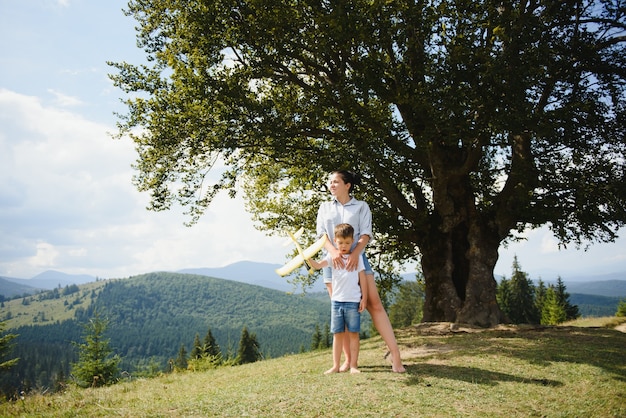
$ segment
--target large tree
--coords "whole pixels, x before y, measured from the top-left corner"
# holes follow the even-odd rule
[[[207,0],[202,1],[132,0],[126,12],[138,21],[138,44],[147,54],[146,64],[115,63],[114,83],[128,94],[128,113],[120,117],[119,136],[131,135],[138,150],[136,186],[151,193],[151,209],[163,210],[178,202],[188,208],[193,223],[221,190],[244,193],[259,228],[272,232],[306,225],[313,230],[318,202],[329,197],[322,187],[330,170],[352,167],[364,176],[358,197],[366,200],[372,208],[376,236],[369,253],[379,272],[388,273],[396,261],[420,260],[425,282],[424,321],[456,321],[488,326],[504,320],[496,301],[496,284],[493,274],[500,246],[525,229],[548,225],[563,245],[613,241],[626,220],[625,153],[626,10],[622,1],[347,0]]]

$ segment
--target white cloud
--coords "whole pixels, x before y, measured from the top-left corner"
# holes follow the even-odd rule
[[[79,98],[66,95],[57,91],[53,89],[48,89],[48,92],[55,96],[55,100],[54,103],[59,106],[64,107],[70,107],[83,105],[83,102]]]
[[[36,255],[28,259],[28,264],[38,268],[47,269],[51,269],[55,267],[56,260],[59,255],[59,251],[53,246],[48,243],[44,242],[40,242],[36,244]]]
[[[278,242],[283,242],[278,238],[270,238],[255,230],[240,198],[233,200],[224,195],[218,197],[198,224],[187,228],[182,224],[187,219],[180,208],[158,213],[147,211],[148,196],[135,190],[131,182],[133,172],[130,165],[137,158],[131,140],[114,140],[106,133],[113,128],[84,119],[81,115],[47,104],[38,98],[0,89],[0,175],[4,179],[0,186],[0,235],[12,245],[0,244],[0,276],[31,277],[46,269],[55,269],[70,273],[83,273],[103,277],[121,277],[157,270],[174,270],[193,267],[217,267],[243,260],[282,263],[287,252]]]
[[[559,252],[558,240],[548,232],[544,232],[541,241],[541,246],[540,244],[542,254],[557,253]]]

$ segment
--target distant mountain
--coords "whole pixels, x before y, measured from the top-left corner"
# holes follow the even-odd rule
[[[52,270],[48,270],[29,279],[21,279],[4,277],[6,280],[26,286],[27,286],[37,289],[51,290],[58,287],[64,287],[70,285],[79,285],[97,281],[96,277],[88,275],[83,275],[69,274]]]
[[[584,282],[564,281],[568,293],[574,293],[612,297],[626,297],[626,280],[605,280],[603,281],[588,281]]]
[[[11,298],[17,296],[21,296],[27,294],[33,294],[39,291],[43,290],[24,284],[14,281],[19,279],[9,278],[0,276],[0,295],[4,296],[4,298]]]
[[[591,317],[614,316],[616,312],[620,301],[620,297],[614,297],[586,294],[574,293],[570,293],[568,288],[568,292],[570,295],[569,302],[573,305],[579,306],[578,307],[579,312],[582,317]]]
[[[280,277],[275,271],[281,265],[267,263],[246,261],[242,261],[218,268],[190,268],[176,271],[179,273],[188,274],[193,274],[230,280],[256,285],[272,289],[288,292],[301,293],[301,288],[288,282],[290,276],[284,277]],[[326,289],[321,278],[319,278],[312,288],[305,290],[308,292],[325,292]]]

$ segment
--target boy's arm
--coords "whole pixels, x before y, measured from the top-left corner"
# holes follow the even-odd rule
[[[320,261],[319,262],[313,259],[309,259],[305,261],[313,268],[317,270],[327,267],[328,263],[326,259],[324,259]]]
[[[359,306],[359,312],[361,312],[365,310],[367,306],[368,293],[367,278],[364,270],[360,270],[362,271],[359,271],[359,284],[361,291],[361,300]]]

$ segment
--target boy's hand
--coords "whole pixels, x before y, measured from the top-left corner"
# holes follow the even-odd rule
[[[359,313],[363,312],[366,308],[366,301],[365,299],[361,299],[360,304],[359,302],[359,307],[358,311]]]

